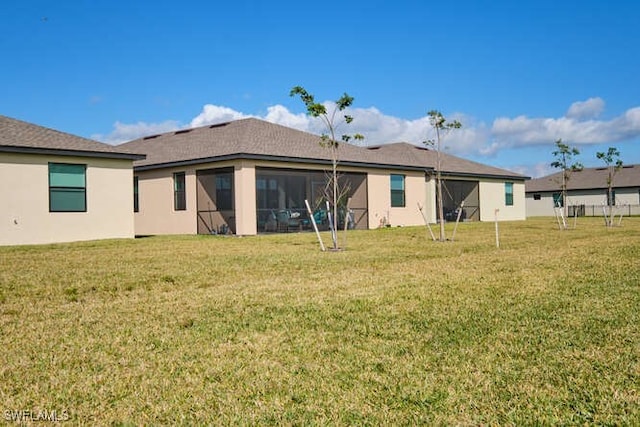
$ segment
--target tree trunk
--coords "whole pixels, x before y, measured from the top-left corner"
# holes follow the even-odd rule
[[[334,140],[334,144],[332,148],[332,179],[333,181],[332,186],[333,212],[328,213],[329,215],[333,215],[333,228],[332,232],[333,248],[338,250],[337,234],[336,230],[338,226],[338,205],[337,207],[338,199],[338,191],[337,168],[337,150]]]
[[[437,151],[437,178],[436,176],[438,210],[440,230],[439,235],[439,240],[443,243],[445,240],[445,231],[444,214],[442,194],[441,166],[441,156],[440,149],[441,151],[439,129],[436,125]]]
[[[568,215],[567,194],[567,175],[566,166],[563,172],[562,193],[562,207],[565,219]]]

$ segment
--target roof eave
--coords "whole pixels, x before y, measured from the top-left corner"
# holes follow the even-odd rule
[[[567,188],[567,191],[571,192],[572,191],[589,191],[596,190],[605,191],[609,188],[606,186],[592,186],[594,187],[571,188]],[[563,190],[559,187],[555,188],[533,189],[525,189],[525,193],[535,193],[556,192],[560,192]],[[617,186],[615,184],[612,188],[613,190],[632,189],[637,189],[640,185],[625,185]]]
[[[145,159],[146,155],[142,154],[138,154],[118,152],[105,152],[82,150],[59,149],[35,147],[12,146],[0,145],[0,152],[5,152],[25,154],[38,154],[49,155],[72,156],[85,157],[100,158],[119,159],[136,161]]]
[[[152,164],[148,165],[134,166],[134,171],[143,171],[174,167],[180,167],[206,163],[245,159],[254,160],[260,160],[278,162],[293,162],[301,164],[328,165],[332,164],[331,160],[327,159],[300,158],[296,157],[241,153],[235,153],[227,155],[162,163]],[[399,165],[351,161],[339,161],[339,166],[360,167],[366,167],[378,169],[406,170],[423,172],[434,170],[428,167]]]
[[[523,181],[530,179],[530,177],[526,176],[511,175],[503,174],[490,174],[484,173],[462,172],[458,172],[442,171],[441,175],[449,177],[468,177],[477,178],[500,179],[507,179]]]

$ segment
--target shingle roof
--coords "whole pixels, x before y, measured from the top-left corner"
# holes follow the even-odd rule
[[[529,179],[526,176],[510,171],[475,162],[441,152],[441,170],[444,175],[460,175],[508,178],[520,180]],[[377,151],[381,156],[392,158],[396,161],[403,163],[417,163],[432,169],[435,169],[437,165],[437,152],[426,148],[407,143],[392,143],[369,148]]]
[[[144,155],[136,154],[110,145],[62,132],[37,125],[0,115],[0,152],[13,152],[86,156],[93,157],[116,158],[135,160],[144,158]]]
[[[608,170],[605,166],[597,168],[585,168],[580,171],[571,172],[567,185],[567,190],[607,189]],[[562,171],[556,173],[528,181],[525,185],[525,192],[561,191]],[[640,165],[624,165],[622,169],[618,170],[613,179],[614,188],[635,187],[640,187]]]
[[[253,118],[248,118],[230,122],[148,136],[118,146],[125,149],[148,154],[146,159],[134,162],[135,169],[148,169],[183,164],[191,164],[228,158],[243,157],[278,159],[292,161],[329,163],[331,159],[329,150],[319,145],[320,136]],[[435,153],[407,143],[399,143],[369,148],[348,144],[340,144],[339,149],[339,159],[341,164],[408,169],[431,170],[435,167]],[[507,176],[522,179],[526,177],[501,169],[495,168],[444,154],[443,169],[452,172],[473,175]]]
[[[205,162],[227,157],[254,157],[277,158],[292,160],[331,162],[330,152],[319,145],[320,136],[253,118],[248,118],[230,122],[148,136],[119,145],[124,149],[147,153],[147,159],[135,162],[136,169],[155,166],[160,167],[176,164]],[[350,144],[340,144],[338,149],[341,163],[378,163],[382,159],[361,147]],[[394,165],[383,159],[385,164]],[[424,168],[421,164],[412,166]]]

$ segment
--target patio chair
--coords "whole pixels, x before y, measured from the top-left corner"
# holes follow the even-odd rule
[[[278,229],[278,222],[276,213],[272,210],[269,214],[266,221],[264,225],[264,231],[267,232],[276,232]]]
[[[277,214],[278,231],[283,232],[287,232],[293,229],[300,229],[300,218],[292,218],[290,210],[280,210]]]

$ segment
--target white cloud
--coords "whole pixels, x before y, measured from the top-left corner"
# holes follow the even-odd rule
[[[395,142],[408,142],[420,146],[425,141],[434,138],[433,131],[430,125],[428,115],[414,120],[408,120],[386,115],[373,106],[369,108],[350,108],[341,113],[350,115],[354,118],[353,122],[347,126],[340,120],[336,120],[337,127],[336,131],[338,135],[345,133],[353,134],[358,132],[366,137],[362,144],[371,146]],[[446,136],[443,140],[446,148],[453,154],[477,153],[487,149],[488,130],[484,123],[476,123],[473,118],[459,114],[451,114],[451,120],[457,119],[464,123],[471,124]],[[303,114],[293,114],[281,105],[272,108],[277,108],[277,114],[268,113],[265,120],[302,130],[319,134],[326,132],[326,128],[320,120]],[[333,108],[333,104],[328,101],[325,105],[329,112]]]
[[[196,127],[219,123],[227,122],[249,117],[249,116],[227,107],[213,105],[211,104],[204,105],[201,113],[193,119],[191,120],[190,127]]]
[[[478,154],[484,156],[493,156],[499,147],[493,139],[489,129],[484,122],[478,121],[473,117],[466,115],[454,114],[450,118],[460,121],[463,125],[461,129],[453,131],[450,135],[447,136],[445,142],[451,153],[457,155],[473,155]],[[429,126],[429,131],[432,132]]]
[[[598,97],[592,97],[585,101],[576,102],[572,104],[567,112],[566,117],[576,119],[578,120],[583,119],[590,119],[598,117],[604,109],[605,104],[604,100]]]
[[[207,104],[203,106],[201,113],[192,119],[189,126],[186,126],[175,120],[169,120],[157,123],[152,123],[140,122],[132,124],[126,124],[119,121],[116,122],[112,131],[108,135],[98,134],[93,134],[90,138],[110,144],[115,145],[149,135],[168,132],[186,127],[195,127],[224,122],[250,117],[250,116],[226,107]]]
[[[336,115],[335,125],[337,134],[349,133],[350,134],[359,133],[365,136],[364,145],[377,145],[385,143],[401,141],[419,143],[426,138],[426,132],[429,127],[426,118],[411,121],[385,115],[377,109],[373,108],[350,108]],[[308,116],[304,113],[294,114],[281,104],[268,108],[266,116],[258,118],[274,123],[313,133],[320,134],[327,132],[326,127],[321,119]],[[347,126],[341,118],[346,114],[352,116],[355,120]],[[328,111],[332,111],[335,105],[331,102],[324,103]]]
[[[419,120],[408,120],[386,115],[376,108],[373,107],[369,108],[350,108],[345,112],[355,119],[349,126],[339,126],[338,133],[359,133],[365,136],[364,144],[369,146],[401,141],[419,143],[427,138],[425,132],[426,126]]]
[[[574,117],[546,118],[529,118],[525,116],[520,116],[513,118],[498,118],[494,121],[491,132],[501,148],[538,145],[547,145],[560,138],[565,142],[575,144],[594,144],[619,142],[640,137],[640,106],[628,110],[622,115],[609,120],[581,119]],[[581,103],[574,103],[570,109],[575,117],[579,108],[572,108]],[[581,105],[599,104],[586,101]]]
[[[310,118],[305,113],[296,114],[292,113],[285,107],[281,105],[276,105],[268,108],[267,113],[263,119],[267,121],[300,130],[305,131],[309,131]]]
[[[549,162],[539,162],[534,164],[528,165],[518,165],[510,166],[508,170],[533,178],[537,178],[551,174],[558,170],[551,167]]]
[[[173,120],[168,120],[160,123],[152,123],[140,122],[132,124],[127,124],[117,121],[114,125],[112,132],[106,135],[98,134],[91,135],[92,139],[114,145],[149,135],[172,131],[177,129],[180,127],[178,122]]]
[[[640,138],[640,107],[631,108],[619,116],[606,120],[595,119],[603,110],[605,102],[599,98],[591,98],[585,101],[575,102],[569,108],[565,116],[554,118],[531,118],[524,115],[496,118],[490,126],[471,116],[458,113],[445,114],[449,120],[457,119],[463,124],[462,128],[447,135],[444,140],[445,150],[449,153],[466,157],[484,158],[494,156],[501,151],[528,146],[540,146],[551,147],[556,139],[562,138],[564,142],[574,145],[589,144],[610,144]],[[320,134],[327,131],[320,119],[311,117],[304,113],[296,113],[279,104],[271,106],[261,115],[251,115],[223,106],[206,104],[198,114],[186,125],[174,120],[155,123],[140,122],[131,124],[116,122],[111,133],[91,137],[111,144],[115,144],[152,134],[170,131],[189,126],[194,127],[252,117],[304,131]],[[369,146],[395,142],[408,142],[420,146],[424,140],[434,139],[434,134],[427,115],[411,120],[388,115],[374,107],[364,108],[349,108],[345,113],[353,116],[354,120],[350,125],[339,124],[336,133],[362,133],[365,137],[363,144]],[[527,169],[526,174],[534,177],[549,170],[537,169]],[[327,108],[331,110],[335,104],[326,101]]]

